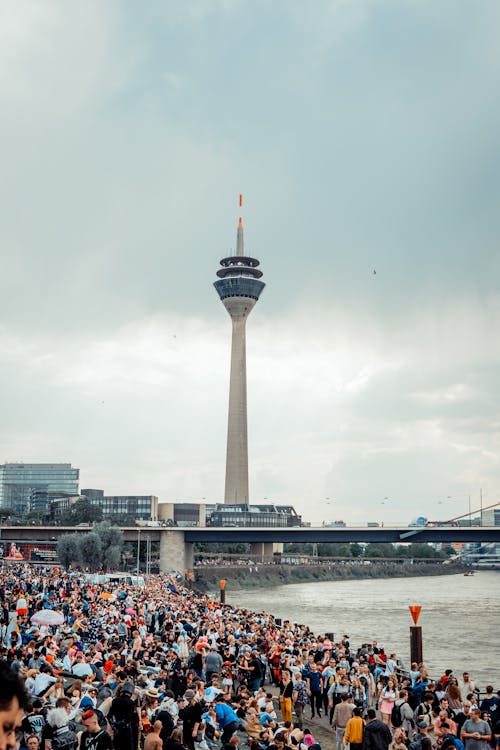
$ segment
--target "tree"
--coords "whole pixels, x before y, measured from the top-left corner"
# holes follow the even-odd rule
[[[99,537],[101,544],[101,564],[106,568],[115,568],[119,565],[123,543],[123,532],[118,528],[114,527],[108,522],[103,522],[98,524],[94,527],[94,531]]]
[[[343,543],[319,543],[318,546],[318,555],[321,557],[332,557],[351,558],[351,552],[350,545]]]
[[[91,570],[95,570],[101,567],[103,558],[102,545],[100,537],[96,532],[92,531],[79,537],[78,543],[80,554],[80,558],[83,565],[88,566]]]
[[[358,557],[362,556],[363,552],[363,548],[357,543],[352,543],[349,545],[350,549],[350,553],[352,557]]]
[[[58,539],[57,548],[57,554],[60,562],[63,568],[68,568],[73,563],[78,563],[80,560],[80,541],[77,534],[65,534]]]
[[[106,521],[110,523],[113,526],[132,527],[137,526],[136,519],[133,515],[122,513],[113,513],[106,515]]]
[[[101,521],[103,517],[102,509],[98,506],[91,503],[89,499],[85,498],[82,498],[69,508],[67,512],[62,515],[60,521],[60,525],[77,525],[81,523],[91,523]]]
[[[365,552],[365,558],[386,558],[395,557],[396,550],[394,546],[390,543],[384,543],[381,542],[377,543],[370,543],[366,545]]]
[[[436,552],[431,546],[426,543],[413,543],[408,546],[407,553],[408,557],[413,558],[437,558],[441,557],[440,553]]]

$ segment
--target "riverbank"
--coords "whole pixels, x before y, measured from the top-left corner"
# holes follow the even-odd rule
[[[437,562],[371,562],[365,565],[355,561],[313,565],[252,565],[198,566],[195,570],[195,587],[202,592],[219,591],[221,578],[227,580],[227,586],[232,590],[239,590],[301,583],[361,579],[402,578],[433,576],[462,573],[466,569],[461,564]]]

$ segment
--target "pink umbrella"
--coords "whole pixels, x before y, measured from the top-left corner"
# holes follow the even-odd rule
[[[63,613],[53,610],[47,609],[43,609],[34,614],[31,618],[31,621],[36,624],[39,625],[55,626],[63,624],[65,620]]]
[[[135,610],[131,608],[126,608],[125,610],[126,614],[132,615],[136,615],[136,610]]]

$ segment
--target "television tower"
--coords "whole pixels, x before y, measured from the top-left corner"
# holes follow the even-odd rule
[[[258,268],[259,260],[246,255],[244,250],[243,222],[240,215],[237,231],[236,253],[219,261],[222,267],[217,272],[218,280],[213,283],[232,321],[232,341],[226,463],[224,504],[249,504],[247,414],[246,359],[246,321],[266,284],[259,280],[263,274]],[[242,206],[241,194],[238,205]]]

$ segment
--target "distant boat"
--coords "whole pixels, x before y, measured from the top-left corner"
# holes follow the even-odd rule
[[[465,573],[464,572],[464,576],[474,576],[474,572],[473,571],[469,571]]]

